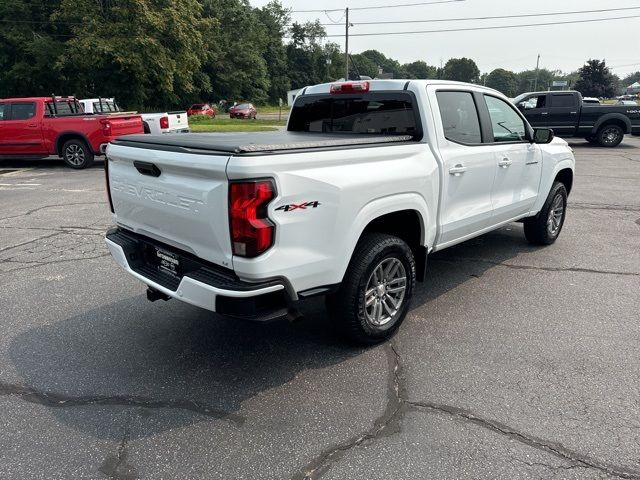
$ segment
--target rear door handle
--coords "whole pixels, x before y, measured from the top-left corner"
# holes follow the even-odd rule
[[[550,113],[546,112],[541,112],[541,115],[547,115]]]
[[[39,125],[35,123],[31,123],[33,124],[28,124],[26,125],[30,128],[35,128]]]
[[[507,158],[503,158],[502,160],[498,162],[498,164],[501,168],[505,168],[509,167],[512,163],[512,161],[511,160]]]
[[[448,170],[450,174],[455,176],[459,176],[465,172],[466,172],[467,168],[461,164],[458,164]]]

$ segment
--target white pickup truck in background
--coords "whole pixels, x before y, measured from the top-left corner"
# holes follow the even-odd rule
[[[424,280],[428,255],[515,221],[523,221],[525,237],[534,244],[547,245],[557,240],[565,219],[567,199],[573,183],[575,159],[567,143],[547,129],[533,130],[519,111],[501,93],[481,86],[451,82],[414,80],[383,80],[319,85],[303,89],[295,100],[286,132],[247,134],[194,134],[174,136],[131,136],[116,140],[107,147],[107,186],[115,226],[106,234],[106,243],[119,265],[148,286],[147,295],[150,300],[175,298],[228,316],[267,320],[295,313],[296,303],[311,296],[326,295],[329,315],[351,340],[364,344],[380,342],[395,332],[407,314],[417,281]]]
[[[141,113],[144,125],[145,134],[187,133],[190,132],[187,113],[186,111],[171,111],[173,112],[153,113]],[[79,100],[84,109],[84,113],[100,113],[104,114],[115,113],[122,113],[122,111],[113,98],[95,98]]]

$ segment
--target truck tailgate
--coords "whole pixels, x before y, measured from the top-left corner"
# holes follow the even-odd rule
[[[189,128],[188,117],[186,111],[176,111],[172,112],[168,112],[169,124],[169,131],[176,131],[185,130]]]
[[[228,213],[228,182],[226,174],[226,167],[229,159],[228,155],[202,155],[193,153],[164,151],[120,145],[116,143],[108,146],[107,153],[110,190],[117,224],[126,229],[149,237],[195,255],[200,258],[228,268],[232,267],[232,257]]]
[[[117,137],[118,136],[132,134],[138,134],[143,132],[143,125],[141,115],[130,115],[126,116],[118,115],[108,115],[103,117],[108,119],[111,126],[111,136]]]

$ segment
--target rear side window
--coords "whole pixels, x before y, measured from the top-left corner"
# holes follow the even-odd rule
[[[49,115],[66,116],[81,113],[83,113],[83,109],[81,105],[77,102],[73,101],[56,100],[55,105],[55,110],[54,107],[53,102],[46,102],[46,110]]]
[[[36,108],[35,103],[28,102],[30,103],[12,103],[12,113],[11,120],[26,120],[30,119],[34,117]]]
[[[394,135],[394,134],[419,136],[420,132],[415,110],[413,96],[406,92],[384,93],[380,91],[356,96],[339,95],[319,96],[304,96],[297,99],[291,112],[288,131],[336,133],[373,134]]]
[[[0,103],[0,121],[4,120],[8,117],[7,116],[4,111],[8,111],[8,109],[5,103]]]
[[[559,95],[553,94],[555,95],[551,95],[551,107],[573,107],[575,104],[574,96],[570,94]]]
[[[436,93],[443,125],[445,138],[451,141],[466,144],[472,144],[481,143],[482,140],[479,119],[477,109],[471,92],[449,91],[440,91]]]

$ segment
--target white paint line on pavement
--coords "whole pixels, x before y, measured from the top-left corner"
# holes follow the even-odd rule
[[[0,183],[0,186],[10,187],[13,186],[17,186],[21,187],[28,186],[41,186],[42,184],[37,183],[33,183],[15,184],[10,184]]]

